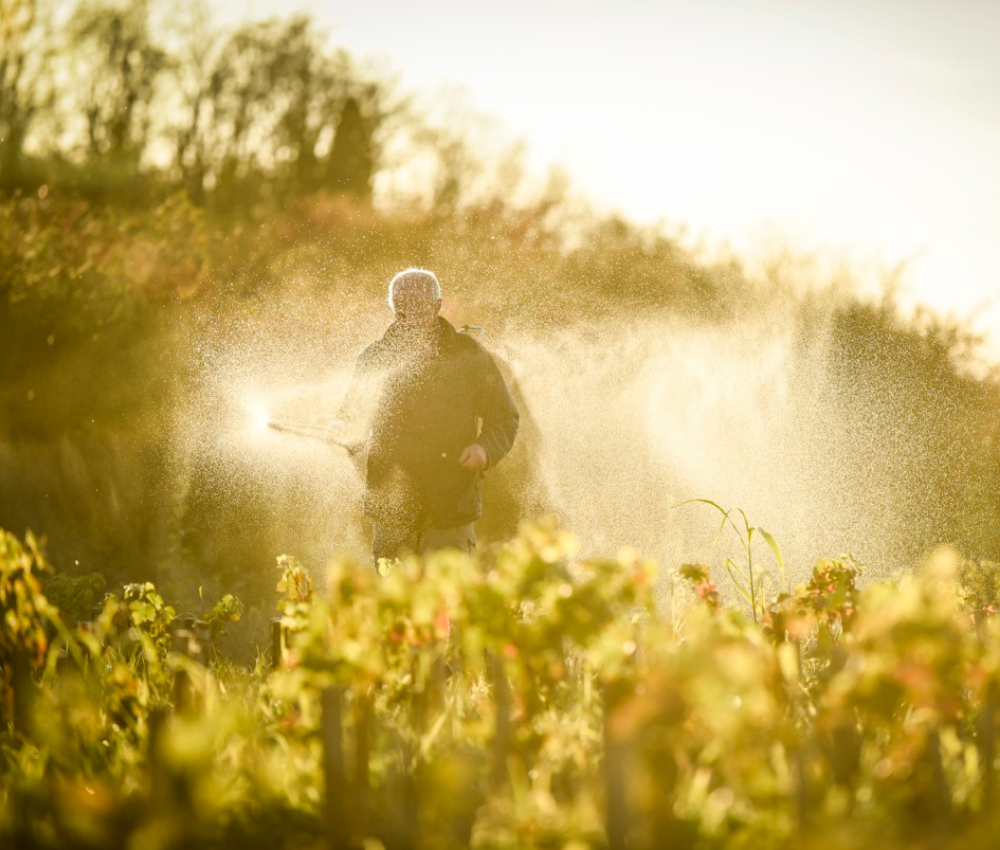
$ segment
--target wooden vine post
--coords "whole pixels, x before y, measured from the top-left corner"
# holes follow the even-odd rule
[[[996,720],[1000,703],[1000,688],[995,676],[991,676],[988,683],[982,712],[979,719],[977,733],[980,761],[983,767],[983,792],[982,811],[989,811],[994,804],[997,791],[997,772],[995,766],[997,756],[996,733]],[[981,609],[974,611],[974,619],[977,636],[984,648],[988,643],[988,611]]]
[[[273,670],[280,669],[282,662],[285,643],[285,631],[282,625],[280,618],[275,618],[271,620],[271,666]]]
[[[31,660],[26,650],[16,649],[10,658],[11,668],[11,715],[12,725],[15,733],[26,739],[30,738],[35,686],[31,670]]]
[[[340,686],[329,686],[320,691],[321,719],[321,732],[323,756],[323,772],[325,783],[325,816],[329,846],[333,850],[347,850],[350,845],[350,832],[347,825],[345,803],[348,791],[343,742],[343,710],[344,688]]]
[[[511,717],[511,697],[503,660],[498,652],[491,652],[488,661],[488,668],[493,682],[496,719],[493,751],[493,782],[497,785],[503,784],[507,778],[507,756],[512,736]]]
[[[605,826],[609,850],[626,850],[629,816],[625,790],[625,746],[613,729],[612,717],[618,702],[615,685],[604,687],[602,732],[604,753],[602,766],[606,800]]]
[[[355,705],[355,734],[354,819],[356,832],[362,836],[367,835],[370,781],[370,742],[373,717],[373,700],[370,692],[366,692],[358,696]]]

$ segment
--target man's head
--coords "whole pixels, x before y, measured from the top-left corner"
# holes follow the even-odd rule
[[[411,268],[398,273],[389,284],[388,296],[389,304],[393,310],[397,323],[409,328],[434,327],[443,302],[439,282],[432,272],[416,268]]]

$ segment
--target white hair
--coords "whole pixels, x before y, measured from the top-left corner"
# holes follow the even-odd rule
[[[419,283],[426,288],[431,300],[436,302],[441,296],[441,290],[439,282],[433,272],[421,268],[411,267],[400,272],[393,277],[389,284],[388,291],[388,302],[391,309],[395,310],[394,299],[399,286]]]

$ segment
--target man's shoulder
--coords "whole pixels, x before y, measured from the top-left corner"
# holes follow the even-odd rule
[[[461,329],[457,329],[441,316],[440,322],[442,330],[441,334],[442,352],[445,356],[456,356],[478,360],[487,360],[492,359],[488,349],[472,334],[465,330],[465,326]],[[357,355],[357,362],[361,365],[378,364],[399,354],[398,341],[393,335],[390,328],[385,334],[371,342]]]
[[[466,330],[464,325],[461,329],[454,329],[454,339],[456,346],[465,351],[485,352],[486,350],[482,343]]]
[[[393,348],[391,337],[388,330],[384,334],[366,345],[358,355],[356,359],[359,364],[363,364],[376,362],[390,355]]]
[[[463,329],[459,329],[449,326],[448,345],[453,355],[477,363],[483,363],[492,361],[492,357],[488,349],[472,334]]]

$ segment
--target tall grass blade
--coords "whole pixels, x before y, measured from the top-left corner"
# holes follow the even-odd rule
[[[774,555],[779,571],[782,592],[788,590],[784,560],[782,551],[779,545],[773,536],[768,532],[762,528],[757,529],[767,543]]]

